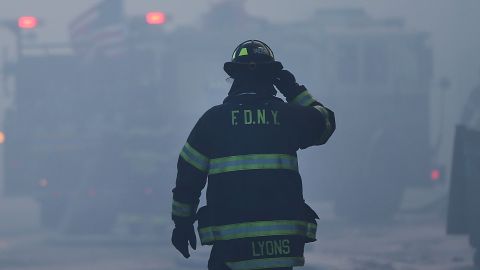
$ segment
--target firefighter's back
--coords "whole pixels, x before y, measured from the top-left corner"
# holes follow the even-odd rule
[[[263,97],[256,95],[243,95],[228,99],[225,103],[212,109],[206,115],[206,121],[212,124],[210,138],[212,144],[210,148],[212,152],[208,154],[210,158],[209,181],[207,196],[208,205],[227,223],[238,222],[238,219],[257,220],[281,218],[285,219],[298,218],[298,210],[303,204],[302,185],[298,169],[296,153],[297,147],[294,116],[297,108],[287,104],[274,97]]]

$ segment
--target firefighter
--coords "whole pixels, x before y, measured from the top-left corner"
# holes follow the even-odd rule
[[[296,154],[297,150],[326,143],[335,129],[334,113],[312,97],[305,87],[297,83],[294,76],[275,60],[272,50],[263,42],[256,40],[249,40],[240,44],[234,51],[231,61],[224,64],[224,70],[233,80],[232,86],[223,103],[208,110],[196,123],[180,153],[176,183],[173,193],[172,216],[175,226],[172,235],[172,243],[187,259],[190,255],[188,245],[196,249],[196,236],[193,225],[198,218],[198,232],[202,245],[213,245],[208,265],[208,270],[287,269],[304,265],[304,244],[316,240],[316,220],[318,216],[304,201]],[[206,184],[208,176],[207,204],[197,211],[201,191]],[[285,96],[287,103],[275,96],[277,89]]]

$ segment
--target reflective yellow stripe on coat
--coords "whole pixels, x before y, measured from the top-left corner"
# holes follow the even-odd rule
[[[211,159],[209,163],[209,174],[216,174],[228,172],[245,170],[266,169],[277,169],[298,170],[298,162],[296,157],[286,154],[251,154],[249,155],[243,155],[233,156]]]
[[[294,220],[275,220],[273,221],[263,221],[249,222],[234,224],[215,226],[211,226],[199,229],[199,234],[202,245],[207,245],[217,241],[229,240],[254,237],[288,235],[293,235],[304,236],[311,239],[316,239],[317,224],[304,221]]]
[[[187,142],[183,148],[180,154],[181,157],[187,162],[194,167],[203,172],[208,172],[209,160],[207,157],[194,148]]]
[[[172,213],[174,216],[183,217],[189,217],[193,215],[193,209],[192,205],[184,203],[179,202],[174,200],[172,204]]]
[[[257,259],[241,261],[233,262],[226,262],[228,267],[233,270],[245,270],[260,269],[283,268],[291,267],[296,266],[304,266],[305,261],[304,257],[280,257],[276,258],[271,258]]]

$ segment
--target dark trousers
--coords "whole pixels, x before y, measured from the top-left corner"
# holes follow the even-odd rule
[[[217,244],[216,246],[215,243],[212,247],[210,257],[208,263],[208,270],[231,270],[225,263],[225,255],[222,251],[225,249],[219,248]],[[293,268],[294,267],[290,267],[286,268],[270,268],[267,270],[292,270]]]

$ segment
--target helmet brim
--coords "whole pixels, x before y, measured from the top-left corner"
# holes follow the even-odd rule
[[[235,79],[236,78],[243,74],[256,74],[254,73],[261,74],[267,76],[272,76],[284,68],[280,61],[272,61],[270,62],[252,62],[246,63],[232,62],[228,62],[224,63],[224,71],[231,77]]]

